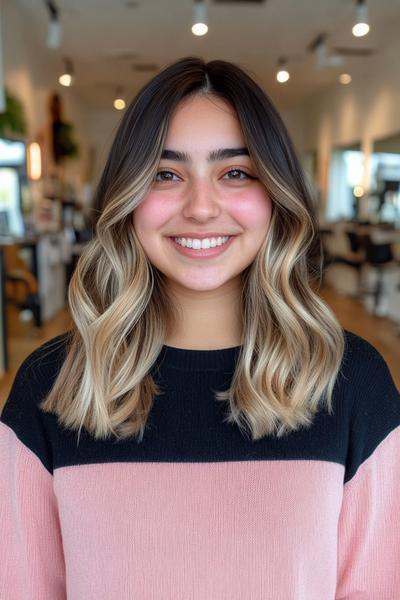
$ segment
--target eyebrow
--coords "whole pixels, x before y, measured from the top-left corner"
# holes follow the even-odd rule
[[[249,156],[249,152],[247,148],[243,147],[244,148],[227,148],[219,149],[211,151],[207,157],[207,162],[213,162],[222,160],[238,156],[245,155]],[[169,149],[164,149],[161,155],[161,159],[167,159],[175,161],[185,162],[190,163],[191,159],[190,155],[184,152],[177,151]]]

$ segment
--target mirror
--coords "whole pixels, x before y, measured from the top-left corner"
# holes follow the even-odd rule
[[[371,183],[370,188],[371,192],[368,201],[368,210],[372,217],[371,220],[394,224],[400,224],[400,132],[394,135],[383,139],[375,140],[371,157]]]
[[[4,139],[0,139],[0,235],[10,235],[21,236],[24,232],[24,226],[22,214],[22,187],[26,185],[27,175],[26,167],[27,163],[26,158],[26,146],[24,142],[20,141]]]
[[[363,195],[362,185],[364,165],[364,155],[361,151],[361,144],[358,142],[347,146],[332,148],[329,168],[326,213],[326,221],[334,222],[336,221],[357,219],[359,211],[359,203],[358,198]]]

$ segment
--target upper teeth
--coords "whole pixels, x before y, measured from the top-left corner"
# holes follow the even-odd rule
[[[225,243],[229,238],[229,236],[225,236],[223,237],[211,238],[207,238],[200,240],[201,239],[181,238],[174,238],[174,241],[183,246],[183,247],[187,247],[195,249],[207,248],[219,246]]]

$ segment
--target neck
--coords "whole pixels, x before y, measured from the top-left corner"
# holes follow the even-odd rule
[[[241,344],[242,325],[240,301],[240,281],[235,280],[215,290],[199,291],[183,288],[171,287],[170,293],[174,303],[177,307],[179,312],[179,321],[174,324],[173,330],[169,332],[164,343],[169,346],[202,350],[211,349],[217,349],[237,346]]]

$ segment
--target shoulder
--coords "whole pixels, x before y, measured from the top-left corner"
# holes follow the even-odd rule
[[[13,427],[17,427],[21,421],[22,417],[32,417],[38,409],[38,405],[50,390],[65,358],[66,350],[69,339],[70,332],[52,338],[37,348],[24,359],[17,371],[9,394],[0,417],[1,421]]]
[[[51,440],[57,429],[56,415],[42,412],[38,405],[50,390],[63,362],[70,332],[68,332],[51,339],[36,349],[22,362],[16,374],[9,394],[0,416],[0,424],[9,428],[24,446],[37,455],[47,470],[52,474],[52,449]]]
[[[399,397],[399,394],[394,383],[391,373],[387,364],[381,353],[370,342],[358,335],[348,330],[344,330],[345,342],[345,349],[342,364],[342,374],[346,382],[349,389],[355,394],[361,394],[371,397],[374,392],[388,394],[393,397]]]
[[[21,390],[47,393],[62,364],[65,358],[66,349],[69,340],[70,332],[67,332],[58,336],[52,338],[37,348],[26,357],[18,368],[11,391]]]
[[[362,337],[349,330],[343,329],[344,333],[346,346],[346,352],[354,358],[358,357],[360,352],[364,355],[371,357],[377,358],[377,356],[381,356],[378,350],[368,341]]]
[[[15,440],[37,456],[47,470],[52,474],[53,470],[53,457],[52,440],[57,429],[57,420],[55,415],[41,411],[38,405],[50,390],[65,357],[65,352],[69,337],[69,332],[53,338],[43,344],[27,356],[18,369],[9,394],[0,416],[0,434],[7,429],[13,432]]]
[[[386,361],[378,350],[369,342],[363,338],[345,329],[345,349],[342,367],[347,400],[350,406],[350,425],[349,440],[350,448],[349,461],[347,466],[346,479],[350,479],[354,475],[358,468],[375,450],[386,439],[389,434],[400,426],[400,395],[397,389]]]

